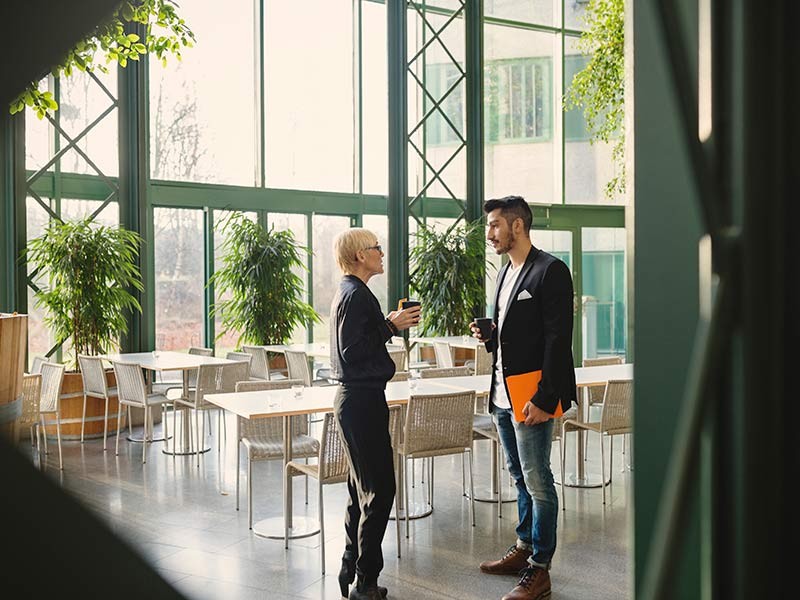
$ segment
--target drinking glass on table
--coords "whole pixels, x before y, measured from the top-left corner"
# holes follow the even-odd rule
[[[419,370],[415,369],[410,370],[408,383],[409,384],[409,388],[412,392],[416,390],[418,386],[418,381],[421,376]]]

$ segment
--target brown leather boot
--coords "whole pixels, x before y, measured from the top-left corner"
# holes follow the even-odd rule
[[[501,560],[485,561],[480,564],[480,569],[483,573],[492,574],[509,574],[516,575],[523,569],[529,567],[527,560],[531,555],[531,550],[519,549],[516,545],[512,545],[507,551]]]
[[[502,600],[541,600],[550,598],[551,594],[551,584],[548,570],[539,567],[529,566],[520,573],[521,577],[519,582],[516,587],[502,598]]]

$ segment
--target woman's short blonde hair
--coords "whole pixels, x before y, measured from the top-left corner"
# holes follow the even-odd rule
[[[366,229],[360,228],[350,228],[338,234],[334,240],[333,245],[334,252],[338,266],[344,274],[352,274],[358,264],[357,253],[359,251],[375,245],[377,237],[374,233]]]

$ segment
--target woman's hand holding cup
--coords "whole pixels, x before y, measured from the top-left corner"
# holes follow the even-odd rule
[[[397,311],[393,311],[389,313],[388,318],[396,328],[400,331],[407,329],[419,323],[421,308],[417,303],[417,305]]]

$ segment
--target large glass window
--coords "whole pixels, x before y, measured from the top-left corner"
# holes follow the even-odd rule
[[[555,95],[553,61],[558,45],[558,37],[554,34],[490,25],[484,27],[485,68],[484,72],[485,140],[484,156],[485,172],[485,193],[487,198],[501,197],[512,194],[523,196],[529,203],[559,203],[560,163],[560,145],[555,134],[554,115]]]
[[[186,351],[191,346],[204,346],[204,226],[203,211],[168,208],[154,208],[155,309],[156,347],[160,349]]]
[[[384,312],[388,312],[396,309],[397,298],[389,302],[388,293],[389,257],[390,252],[388,238],[388,217],[377,215],[364,215],[362,221],[363,227],[376,234],[379,243],[382,247],[383,255],[384,274],[372,277],[369,282],[368,286],[377,298]]]
[[[354,151],[353,37],[352,0],[268,0],[265,4],[264,45],[265,81],[266,185],[270,187],[352,192],[355,186]]]
[[[338,233],[350,227],[350,218],[345,216],[315,215],[312,222],[313,230],[313,306],[322,318],[322,322],[315,324],[313,331],[313,340],[319,342],[327,342],[330,336],[329,325],[330,308],[334,293],[338,287],[342,275],[336,262],[333,250],[333,240]]]
[[[588,134],[582,108],[578,107],[565,112],[564,116],[565,136],[564,158],[565,200],[566,204],[595,204],[624,203],[624,197],[616,197],[611,200],[607,198],[605,190],[607,184],[615,174],[615,166],[612,159],[612,143],[592,143]],[[577,38],[566,36],[565,43],[564,70],[565,74],[565,89],[568,89],[574,77],[588,62],[588,57],[579,53],[577,46]]]
[[[582,232],[583,290],[583,322],[584,358],[611,354],[626,355],[626,292],[625,259],[626,235],[624,229],[599,228],[584,228]]]
[[[188,181],[251,185],[256,181],[256,157],[258,136],[255,81],[254,0],[230,0],[223,6],[210,0],[194,0],[180,5],[180,13],[197,36],[195,47],[183,49],[181,62],[170,56],[165,67],[156,60],[150,60],[150,104],[151,174],[153,178]]]
[[[562,3],[551,0],[484,0],[484,15],[516,21],[535,23],[542,25],[557,25],[556,20],[558,12],[557,7]],[[579,0],[566,0],[567,5],[581,1]]]
[[[362,159],[363,171],[363,192],[369,194],[388,194],[388,103],[386,11],[385,4],[379,4],[372,1],[363,1],[362,6],[362,127],[363,149]]]
[[[268,218],[268,226],[278,231],[290,231],[292,234],[296,243],[303,247],[308,247],[307,223],[308,217],[302,214],[282,213],[269,213]],[[301,279],[304,283],[304,293],[302,299],[307,302],[310,279],[310,274],[307,268],[296,267],[294,271]],[[306,324],[302,324],[297,326],[292,333],[291,340],[292,343],[304,343],[307,339],[307,333],[308,329]],[[309,263],[309,255],[301,250],[301,257],[307,267]]]

